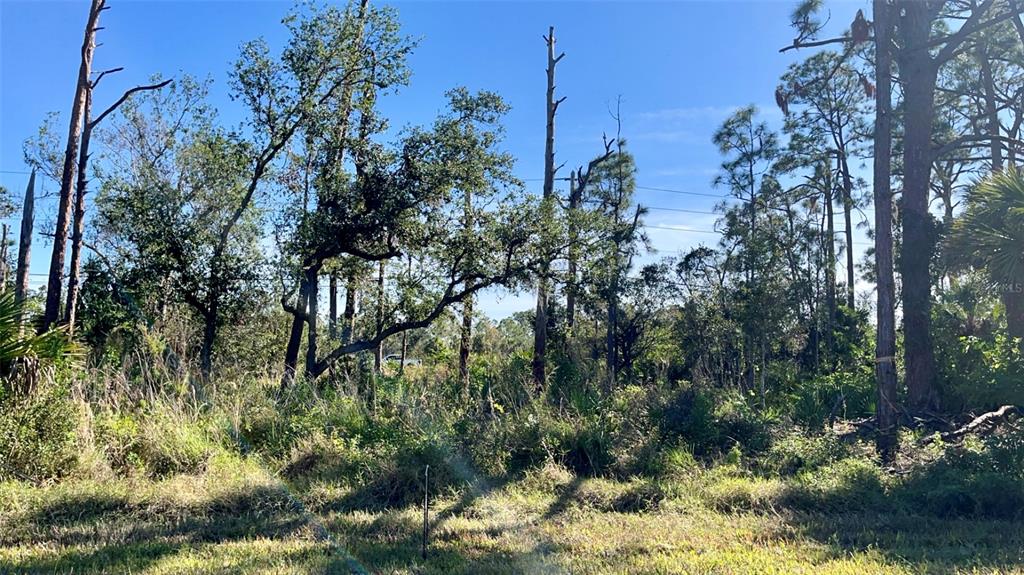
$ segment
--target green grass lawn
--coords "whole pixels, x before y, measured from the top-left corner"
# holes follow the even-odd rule
[[[414,507],[395,510],[352,507],[339,487],[321,482],[296,493],[257,464],[224,456],[214,459],[202,475],[152,479],[69,480],[44,488],[15,483],[0,484],[0,573],[475,573],[824,573],[865,575],[877,573],[1024,573],[1024,523],[856,513],[797,513],[765,504],[726,512],[718,479],[683,480],[653,493],[645,483],[576,478],[552,468],[504,485],[479,482],[463,493],[439,495],[432,506],[431,550],[427,561],[420,559],[421,510]],[[770,491],[774,485],[733,478],[727,490]]]

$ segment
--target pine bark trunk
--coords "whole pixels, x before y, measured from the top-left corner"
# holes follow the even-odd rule
[[[928,50],[900,50],[899,67],[904,97],[903,199],[902,204],[903,239],[900,263],[902,286],[904,337],[904,354],[909,407],[918,411],[933,411],[938,409],[939,400],[935,387],[935,369],[931,333],[931,287],[930,260],[935,248],[932,217],[928,210],[932,153],[931,140],[934,115],[934,95],[938,69]],[[925,2],[905,1],[900,3],[902,14],[899,27],[902,46],[923,46],[928,43],[933,21],[931,4]]]
[[[82,118],[89,86],[92,62],[96,44],[95,36],[100,13],[104,8],[105,0],[92,0],[84,35],[78,79],[70,117],[67,145],[65,150],[61,183],[58,199],[57,213],[47,287],[47,293],[42,323],[40,327],[43,332],[58,321],[60,309],[67,239],[71,217],[72,197],[78,148],[83,123]]]
[[[849,168],[847,154],[842,150],[838,153],[843,185],[843,194],[844,228],[846,247],[846,304],[851,310],[855,308],[855,267],[853,251],[853,236],[852,213],[853,207],[852,194],[853,190],[852,177]]]
[[[84,232],[85,198],[88,180],[87,175],[87,169],[92,130],[90,125],[92,110],[92,87],[86,90],[82,133],[77,172],[77,183],[75,193],[75,199],[67,297],[65,307],[64,323],[68,326],[69,333],[73,333],[77,314],[77,303],[80,286],[81,250]]]
[[[888,0],[873,0],[876,53],[875,73],[876,83],[875,105],[876,109],[873,144],[873,186],[875,222],[875,259],[877,283],[875,373],[878,396],[876,414],[878,429],[875,448],[887,464],[893,460],[897,447],[897,379],[895,362],[896,348],[895,319],[895,287],[893,263],[891,168],[892,138],[891,85],[892,57],[890,49],[892,39],[893,13]]]

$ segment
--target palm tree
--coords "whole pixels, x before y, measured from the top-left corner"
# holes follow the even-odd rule
[[[30,327],[26,329],[22,319],[25,315],[22,303],[16,302],[13,293],[7,292],[0,295],[0,395],[4,391],[23,394],[29,393],[42,370],[64,359],[76,357],[79,353],[78,347],[68,336],[64,329],[52,329],[40,334]]]
[[[970,266],[985,271],[989,280],[999,291],[1005,310],[1008,332],[1011,337],[1024,338],[1024,175],[1012,168],[992,175],[977,184],[969,194],[965,211],[955,222],[946,250],[952,264],[962,267]]]

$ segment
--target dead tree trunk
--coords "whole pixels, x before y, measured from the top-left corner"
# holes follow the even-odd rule
[[[58,200],[57,214],[53,240],[53,248],[48,277],[46,300],[41,328],[43,332],[57,321],[60,309],[66,248],[71,216],[72,187],[75,180],[75,164],[83,122],[82,117],[86,102],[86,96],[89,86],[92,62],[95,46],[95,37],[100,12],[105,9],[105,0],[92,0],[81,52],[81,60],[69,125],[68,138],[64,157],[62,177]]]
[[[19,304],[25,301],[29,288],[29,271],[32,237],[34,226],[34,203],[35,169],[31,173],[23,202],[23,207],[19,243],[19,248],[15,281],[15,302]]]
[[[891,462],[897,448],[897,381],[895,361],[896,349],[895,318],[895,287],[893,263],[891,168],[892,139],[891,96],[892,57],[890,48],[892,40],[892,12],[888,0],[873,0],[876,58],[875,68],[876,90],[875,96],[876,114],[873,143],[874,150],[873,183],[875,222],[875,260],[877,281],[875,375],[878,392],[877,414],[878,430],[875,447],[885,462]]]
[[[555,100],[555,66],[564,57],[564,53],[555,57],[555,44],[554,27],[549,27],[549,33],[545,38],[547,50],[546,128],[543,194],[543,198],[549,209],[554,209],[554,180],[556,169],[554,159],[555,116],[559,105],[565,98]],[[534,345],[532,365],[532,371],[534,387],[539,392],[543,390],[546,382],[546,351],[550,280],[549,275],[550,263],[546,261],[539,272],[534,330]]]

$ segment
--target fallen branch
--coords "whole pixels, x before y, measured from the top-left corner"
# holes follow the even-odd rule
[[[965,426],[949,432],[943,433],[937,433],[924,437],[919,441],[919,445],[928,445],[938,440],[945,442],[950,442],[959,440],[968,434],[986,432],[990,431],[1011,416],[1019,413],[1020,411],[1018,407],[1011,405],[1005,405],[994,411],[983,414],[977,417]]]

